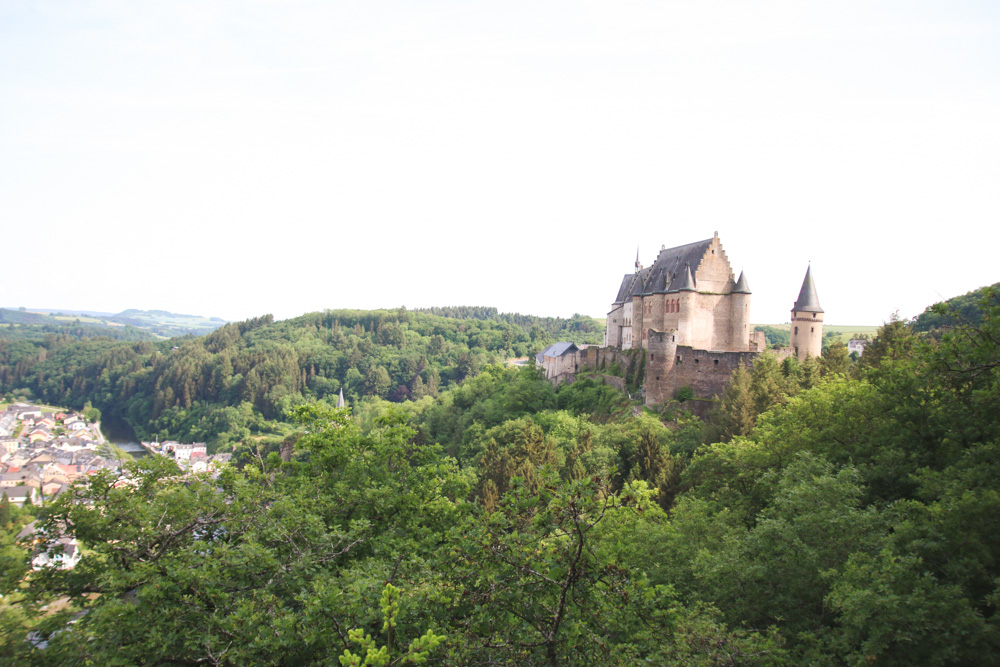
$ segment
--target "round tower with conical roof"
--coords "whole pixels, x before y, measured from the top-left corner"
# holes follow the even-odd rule
[[[729,349],[745,351],[750,349],[750,333],[749,329],[750,321],[749,309],[750,305],[751,293],[745,273],[741,271],[740,275],[731,293],[731,313],[730,320],[731,324],[729,340]]]
[[[797,299],[793,305],[791,313],[791,346],[800,360],[805,360],[808,356],[819,357],[822,353],[823,323],[824,311],[820,306],[815,285],[811,275],[811,264],[808,268]]]

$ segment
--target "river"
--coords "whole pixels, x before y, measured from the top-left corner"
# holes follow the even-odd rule
[[[125,420],[109,415],[102,415],[101,424],[101,430],[106,439],[111,443],[116,445],[136,458],[144,456],[148,454],[147,450],[140,445],[137,437],[133,429]]]

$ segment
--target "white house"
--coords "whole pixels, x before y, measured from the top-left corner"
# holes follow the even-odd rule
[[[45,567],[51,567],[65,570],[72,569],[79,561],[81,557],[79,546],[76,538],[63,537],[50,544],[48,550],[39,552],[32,560],[32,566],[34,570],[39,570]]]

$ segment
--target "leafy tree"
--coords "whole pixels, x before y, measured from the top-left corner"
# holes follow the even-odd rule
[[[381,608],[385,621],[381,631],[387,635],[386,645],[378,649],[370,634],[366,635],[363,629],[352,630],[348,632],[349,639],[360,646],[364,656],[364,663],[361,656],[357,655],[346,649],[339,659],[341,665],[355,667],[362,665],[373,665],[381,667],[403,664],[423,664],[427,662],[428,657],[445,638],[429,630],[422,636],[413,640],[402,654],[392,660],[393,643],[400,603],[401,591],[389,582],[382,591]]]

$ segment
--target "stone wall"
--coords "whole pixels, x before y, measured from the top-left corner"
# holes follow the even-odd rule
[[[685,345],[678,345],[674,332],[650,331],[650,347],[647,353],[645,385],[645,402],[647,406],[660,405],[674,398],[680,388],[690,386],[698,398],[720,397],[728,382],[731,374],[740,364],[750,364],[758,352],[730,352],[701,350]]]

